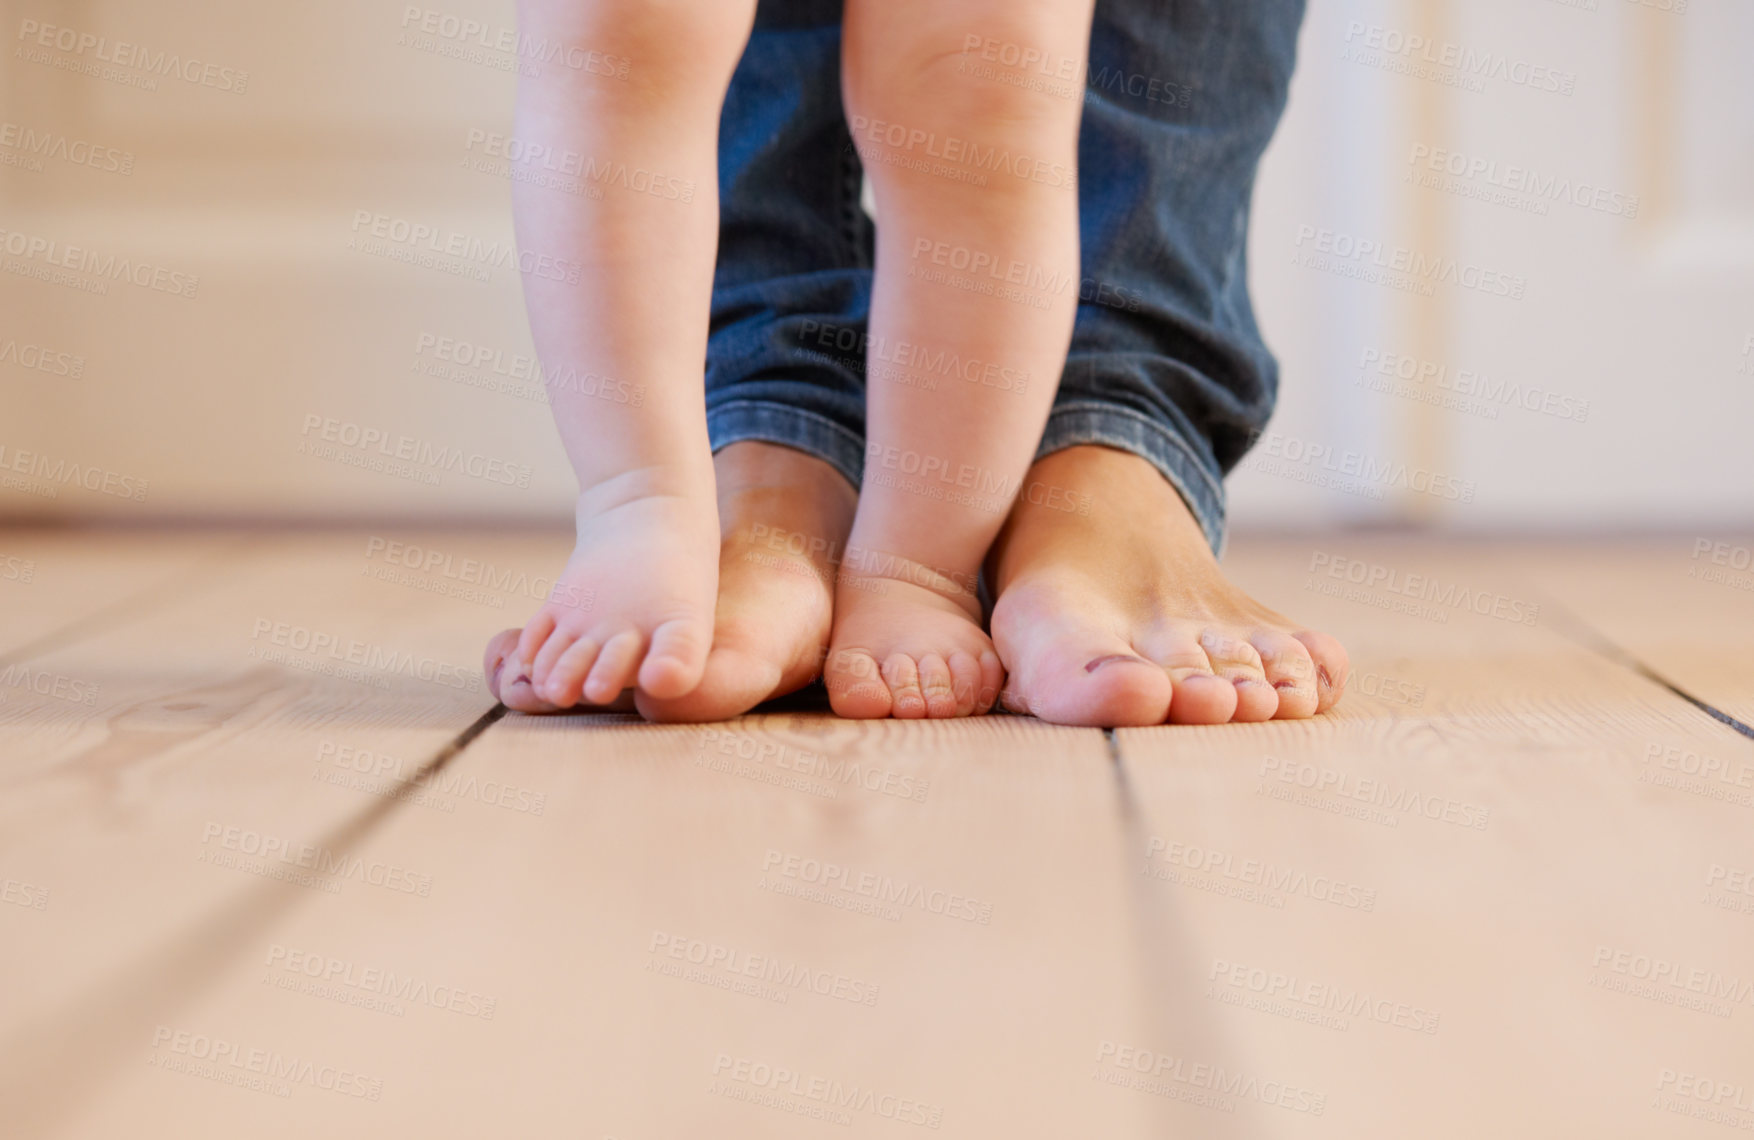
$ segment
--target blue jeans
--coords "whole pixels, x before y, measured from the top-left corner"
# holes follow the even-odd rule
[[[1131,451],[1153,464],[1181,494],[1216,551],[1226,528],[1223,476],[1239,462],[1270,416],[1277,392],[1277,367],[1256,326],[1247,287],[1245,254],[1250,203],[1258,162],[1284,107],[1305,0],[1097,0],[1087,74],[1067,81],[1070,98],[1084,85],[1079,180],[1083,280],[1073,339],[1038,456],[1083,443]],[[841,0],[760,0],[755,30],[729,89],[720,131],[721,224],[706,378],[707,420],[714,450],[744,439],[786,445],[825,460],[857,487],[864,458],[865,333],[871,295],[875,229],[858,204],[862,173],[840,100]]]

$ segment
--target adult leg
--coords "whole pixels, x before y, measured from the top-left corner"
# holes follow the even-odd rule
[[[1310,716],[1337,701],[1348,667],[1338,644],[1253,602],[1225,580],[1214,557],[1224,530],[1223,475],[1238,462],[1272,413],[1277,369],[1256,328],[1246,278],[1246,236],[1256,168],[1285,104],[1303,0],[1097,0],[1080,149],[1083,280],[1073,345],[1029,484],[987,564],[997,601],[991,631],[1010,674],[1007,704],[1065,724],[1201,723]]]

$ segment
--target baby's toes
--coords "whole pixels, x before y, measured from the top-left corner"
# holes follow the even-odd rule
[[[885,682],[873,657],[862,649],[837,649],[831,652],[825,665],[823,679],[828,692],[832,709],[839,716],[851,719],[874,719],[890,716],[892,708],[891,690]]]
[[[652,636],[651,643],[637,674],[638,686],[643,692],[658,700],[673,700],[691,693],[701,683],[712,642],[713,631],[710,622],[690,618],[670,621],[657,627]]]
[[[566,628],[556,628],[542,643],[534,658],[523,658],[530,662],[529,676],[537,691],[546,698],[549,674],[564,654],[578,639],[578,634]]]
[[[491,639],[484,654],[484,668],[490,693],[510,710],[527,713],[547,713],[559,711],[537,693],[528,678],[528,667],[517,655],[516,647],[522,631],[506,630]]]
[[[955,716],[969,716],[981,710],[982,668],[978,659],[966,651],[957,651],[950,656],[948,663],[951,675],[951,686],[955,703]]]
[[[929,707],[922,689],[918,662],[906,654],[896,653],[885,660],[881,674],[889,687],[892,703],[892,716],[898,719],[917,719],[927,716]]]
[[[918,659],[918,672],[920,687],[926,703],[927,716],[936,719],[950,718],[963,714],[959,711],[952,668],[944,658],[937,654],[927,654]]]
[[[603,645],[581,691],[585,698],[597,704],[609,704],[634,683],[636,671],[646,645],[644,636],[639,630],[629,629],[613,634]]]
[[[561,654],[549,671],[541,689],[542,696],[557,707],[569,707],[579,702],[584,682],[598,656],[600,646],[592,637],[584,636],[577,640]]]

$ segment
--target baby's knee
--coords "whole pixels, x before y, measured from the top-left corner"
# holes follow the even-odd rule
[[[963,4],[950,0],[930,19],[909,21],[881,9],[886,0],[862,0],[866,12],[849,29],[845,72],[848,123],[874,181],[905,180],[924,163],[950,167],[965,165],[987,152],[1032,154],[1064,166],[1074,156],[1082,106],[1081,70],[1086,35],[1051,5],[1017,3],[1000,9],[986,2]],[[1066,63],[1056,63],[1056,51],[1066,54]],[[1058,79],[1062,70],[1075,78]]]
[[[519,25],[526,42],[539,46],[542,52],[580,50],[616,60],[626,78],[666,81],[681,77],[729,76],[744,48],[753,22],[755,0],[519,0]]]

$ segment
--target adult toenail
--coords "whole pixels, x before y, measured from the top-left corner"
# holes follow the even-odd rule
[[[1147,665],[1151,663],[1135,655],[1123,654],[1114,654],[1092,660],[1085,666],[1087,674],[1092,673],[1101,667],[1114,662],[1128,662]]]
[[[1297,688],[1297,682],[1292,680],[1281,680],[1273,683],[1275,688],[1281,690]]]

